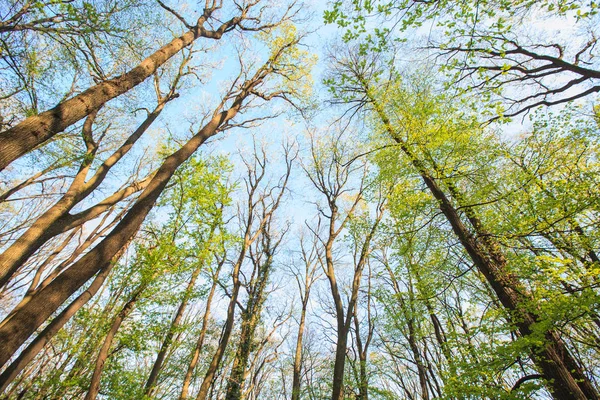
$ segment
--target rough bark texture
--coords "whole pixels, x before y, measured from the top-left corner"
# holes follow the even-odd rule
[[[0,256],[0,286],[5,285],[8,281],[29,258],[43,245],[52,238],[84,223],[95,217],[117,202],[141,189],[150,180],[144,180],[119,191],[103,201],[75,215],[69,213],[75,206],[94,191],[104,180],[110,170],[133,146],[158,117],[169,99],[161,99],[158,105],[120,147],[101,165],[93,176],[86,182],[85,180],[96,149],[92,136],[92,126],[95,116],[95,111],[89,116],[84,127],[84,137],[87,136],[88,154],[78,173],[63,197],[47,210],[8,248]]]

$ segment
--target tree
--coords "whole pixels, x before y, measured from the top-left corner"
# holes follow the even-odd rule
[[[319,143],[315,137],[311,137],[309,159],[304,169],[310,181],[325,199],[327,212],[319,207],[319,218],[325,218],[324,232],[314,232],[322,246],[325,261],[324,272],[328,280],[335,309],[337,339],[333,377],[332,399],[343,399],[343,384],[348,336],[351,328],[362,277],[371,249],[371,243],[384,212],[386,200],[383,187],[376,195],[375,211],[371,221],[366,213],[362,217],[368,220],[363,232],[363,236],[354,246],[353,263],[353,275],[346,307],[344,303],[336,272],[337,257],[334,248],[336,240],[344,230],[360,214],[360,206],[363,201],[368,185],[368,169],[365,163],[355,156],[347,146],[342,145],[343,133],[326,137],[325,143]],[[355,184],[356,188],[351,187]]]
[[[352,2],[348,7],[339,1],[334,3],[333,8],[325,13],[325,19],[346,29],[345,40],[360,40],[365,48],[383,49],[393,47],[396,39],[404,40],[415,34],[415,29],[425,26],[432,30],[425,47],[442,61],[441,69],[448,72],[451,79],[445,84],[448,90],[458,89],[464,93],[474,93],[488,102],[485,106],[491,109],[493,118],[512,117],[530,112],[537,107],[563,104],[587,97],[595,102],[594,95],[600,91],[598,83],[600,72],[596,58],[598,7],[595,2],[565,1],[510,1],[506,2],[484,1],[466,4],[449,1],[401,1]],[[525,27],[542,19],[569,31],[566,35],[558,31],[536,36]],[[366,24],[371,18],[384,23],[373,30]]]
[[[464,194],[452,181],[444,178],[444,171],[426,147],[412,141],[413,134],[422,135],[425,128],[416,128],[428,119],[416,118],[410,114],[401,114],[397,120],[392,120],[390,115],[397,115],[396,103],[383,100],[393,98],[399,84],[391,83],[381,92],[372,86],[376,65],[350,54],[348,58],[337,57],[337,76],[342,84],[336,88],[338,98],[351,97],[360,99],[364,106],[370,107],[380,127],[399,148],[412,165],[438,203],[439,207],[461,243],[504,307],[509,311],[511,319],[524,337],[539,337],[543,344],[532,348],[532,357],[551,385],[555,398],[598,398],[597,391],[555,330],[548,327],[539,332],[537,328],[543,319],[534,297],[517,275],[510,271],[507,258],[500,243],[490,235],[478,214],[476,207],[466,203]],[[428,112],[430,121],[436,114],[430,109],[416,109],[417,114],[424,111]],[[427,99],[427,92],[417,93],[417,99]],[[437,132],[443,132],[448,126],[445,110],[443,119],[445,127]],[[465,224],[458,209],[464,209]],[[468,128],[463,126],[455,131],[459,132]],[[439,179],[447,188],[440,186]]]
[[[207,1],[202,14],[194,24],[187,23],[182,17],[178,17],[188,30],[183,34],[162,47],[126,73],[115,78],[104,81],[71,98],[60,103],[53,108],[37,115],[31,116],[8,130],[0,133],[0,139],[4,145],[0,155],[0,170],[4,169],[10,163],[71,125],[97,110],[110,100],[125,93],[148,78],[162,65],[172,57],[201,37],[218,40],[226,33],[235,29],[258,31],[270,28],[278,24],[274,22],[264,24],[259,18],[251,15],[252,11],[257,5],[259,1],[254,1],[238,6],[238,14],[232,17],[214,29],[206,28],[215,17],[216,12],[222,8],[222,2],[216,1]],[[288,18],[285,13],[279,23]]]
[[[295,49],[299,39],[292,33],[276,44],[268,60],[243,82],[234,84],[202,128],[198,130],[192,138],[180,148],[168,156],[130,210],[109,234],[95,247],[68,268],[51,283],[35,294],[28,303],[12,315],[0,328],[0,337],[2,337],[2,356],[0,362],[4,364],[33,331],[38,327],[74,292],[107,264],[114,256],[133,236],[177,169],[209,138],[227,127],[230,122],[243,108],[246,102],[253,98],[268,99],[290,94],[290,90],[276,88],[272,92],[260,93],[261,88],[267,84],[270,76],[283,76],[287,73],[295,73],[296,67],[287,64],[280,67],[279,63]]]

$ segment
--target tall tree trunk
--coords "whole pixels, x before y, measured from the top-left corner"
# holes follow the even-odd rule
[[[268,226],[271,221],[273,214],[279,206],[282,197],[286,189],[291,170],[291,164],[293,160],[288,158],[289,154],[286,149],[286,174],[280,182],[278,188],[280,192],[276,192],[272,189],[262,195],[258,201],[255,197],[259,190],[259,184],[265,175],[266,153],[262,153],[262,160],[254,153],[255,165],[246,164],[248,169],[247,192],[247,205],[245,227],[240,253],[233,267],[232,276],[233,286],[230,296],[226,319],[219,344],[212,358],[196,398],[198,400],[206,400],[232,333],[239,293],[241,285],[240,276],[240,270],[248,252],[256,265],[250,247],[262,232],[264,241],[268,236]],[[262,205],[261,214],[257,216],[258,205]],[[267,204],[266,200],[270,198],[271,202]],[[261,283],[266,285],[266,279]],[[254,224],[257,219],[259,224]],[[271,262],[269,258],[267,265]]]
[[[296,345],[294,360],[293,371],[292,396],[292,400],[299,400],[301,392],[301,382],[302,360],[302,354],[303,338],[305,326],[307,307],[308,304],[307,301],[303,301]],[[306,295],[307,300],[309,295]]]
[[[232,276],[234,283],[227,311],[226,319],[222,334],[217,348],[212,358],[207,370],[196,398],[196,400],[205,400],[207,397],[211,386],[224,354],[230,338],[231,333],[233,329],[235,315],[235,311],[241,283],[239,280],[239,273],[243,259],[245,255],[245,250],[242,250],[242,253],[235,264]]]
[[[345,324],[337,324],[337,339],[334,363],[332,395],[332,400],[342,400],[344,397],[344,387],[343,383],[345,366],[346,353],[347,347],[348,329],[346,329]]]
[[[367,359],[368,345],[363,344],[360,331],[360,324],[358,318],[358,316],[355,311],[353,317],[355,329],[355,337],[357,350],[359,361],[358,387],[359,393],[356,399],[363,400],[368,400],[368,380],[366,368],[367,364]]]
[[[193,272],[187,286],[183,297],[161,346],[154,363],[150,374],[145,386],[145,396],[151,396],[159,374],[162,368],[167,352],[171,345],[173,340],[173,337],[180,323],[187,306],[190,297],[192,293],[198,276],[201,270],[200,266],[193,271]]]
[[[0,393],[2,393],[7,387],[18,375],[25,367],[45,346],[77,311],[87,303],[99,290],[116,261],[108,264],[102,270],[94,279],[88,288],[80,295],[56,317],[52,321],[20,354],[6,369],[0,376]]]
[[[125,304],[115,318],[104,340],[96,360],[94,371],[90,383],[90,387],[84,400],[95,400],[99,392],[100,388],[101,375],[115,336],[122,323],[132,311],[141,293],[143,292],[147,285],[141,284],[134,292],[129,300]]]
[[[181,36],[174,39],[145,59],[138,65],[124,74],[91,87],[70,99],[63,101],[51,109],[34,116],[29,117],[12,128],[0,133],[0,172],[12,162],[78,121],[84,118],[94,110],[96,110],[110,100],[127,92],[147,79],[162,65],[184,48],[188,46],[200,37],[219,39],[242,20],[239,16],[224,23],[214,31],[206,30],[203,25],[215,9],[204,9],[204,14],[200,17],[195,26]]]
[[[258,320],[257,316],[248,312],[244,312],[241,319],[241,327],[240,338],[233,362],[232,368],[228,378],[225,397],[226,400],[240,400],[242,397],[242,390],[248,362],[254,339],[254,335],[256,324]]]
[[[421,355],[421,351],[418,345],[415,336],[415,332],[414,321],[410,316],[407,320],[408,330],[409,331],[407,337],[411,351],[416,364],[421,392],[421,398],[424,400],[429,400],[430,396],[429,398],[427,371],[422,359]]]
[[[440,209],[450,224],[454,232],[474,263],[490,285],[502,304],[509,312],[511,317],[524,337],[533,334],[533,326],[539,322],[539,317],[531,307],[532,298],[516,276],[507,270],[507,262],[497,242],[484,229],[472,210],[466,209],[467,218],[475,231],[474,235],[464,224],[457,210],[429,172],[421,160],[415,156],[407,144],[398,137],[382,107],[374,97],[370,96],[373,105],[391,138],[397,143],[419,173],[427,187],[439,204]],[[584,373],[559,336],[555,331],[549,330],[544,333],[545,343],[532,349],[532,358],[547,380],[555,398],[562,400],[598,400],[600,396],[588,377]],[[460,199],[460,193],[455,189],[454,197]],[[367,94],[372,92],[366,87]]]
[[[272,266],[273,251],[270,247],[271,243],[269,233],[265,228],[263,235],[263,242],[265,246],[263,253],[266,257],[264,263],[253,259],[256,273],[256,278],[251,281],[248,288],[249,296],[245,310],[242,313],[242,317],[240,338],[227,385],[225,400],[238,400],[242,399],[242,390],[247,373],[247,369],[249,357],[254,347],[255,335],[256,329],[260,321],[265,297],[265,293]]]
[[[184,378],[180,400],[187,400],[189,393],[189,388],[193,374],[199,359],[200,352],[203,346],[208,326],[210,315],[210,311],[216,288],[218,284],[218,279],[220,271],[225,259],[222,260],[224,261],[219,263],[214,275],[212,284],[206,302],[206,308],[203,317],[201,330],[193,353]]]

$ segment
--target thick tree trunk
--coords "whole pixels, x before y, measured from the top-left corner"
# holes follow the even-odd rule
[[[202,268],[198,267],[193,272],[187,286],[183,297],[161,346],[154,363],[150,374],[145,386],[145,395],[150,397],[152,393],[153,389],[156,384],[158,376],[162,368],[167,352],[171,345],[176,331],[180,323],[195,285],[198,276]]]
[[[194,136],[177,151],[167,157],[146,188],[124,218],[111,232],[106,238],[61,274],[52,282],[35,294],[27,304],[11,317],[0,329],[0,365],[4,365],[7,361],[39,326],[70,296],[102,268],[133,236],[141,225],[177,168],[192,155],[205,140],[214,135],[223,124],[235,116],[239,110],[242,102],[250,93],[253,85],[248,85],[244,91],[238,96],[229,110],[218,113]]]
[[[123,94],[143,82],[172,57],[200,37],[215,39],[220,39],[224,33],[234,27],[241,19],[235,18],[223,24],[215,31],[207,31],[202,26],[213,11],[205,10],[205,14],[198,21],[197,25],[179,37],[162,47],[144,60],[134,68],[121,76],[102,82],[88,89],[76,96],[60,103],[53,108],[34,116],[29,117],[12,128],[0,133],[0,172],[12,162],[86,116],[103,105],[110,100]]]
[[[506,260],[498,244],[483,230],[480,222],[473,214],[472,210],[467,210],[467,216],[476,232],[474,236],[463,223],[457,210],[423,164],[403,141],[397,137],[389,119],[377,101],[371,97],[376,110],[391,138],[398,143],[400,147],[420,174],[425,184],[439,204],[440,209],[450,224],[454,232],[480,272],[481,272],[504,307],[509,311],[511,319],[515,322],[524,337],[533,333],[533,327],[539,320],[534,310],[530,309],[531,298],[517,277],[507,270]],[[550,330],[544,333],[546,343],[532,350],[532,357],[535,363],[542,372],[556,399],[565,400],[598,400],[600,396],[590,380],[585,375],[556,332]]]
[[[80,295],[56,317],[52,321],[20,354],[18,358],[13,361],[0,376],[0,393],[2,393],[7,387],[19,374],[25,367],[45,346],[77,311],[87,303],[98,291],[113,267],[114,262],[110,262],[102,270],[94,279],[88,288]]]
[[[90,387],[84,400],[95,400],[99,392],[100,388],[101,375],[115,336],[122,323],[132,311],[140,295],[145,289],[146,285],[143,284],[135,290],[131,297],[116,316],[107,334],[97,357],[93,374],[90,383]]]

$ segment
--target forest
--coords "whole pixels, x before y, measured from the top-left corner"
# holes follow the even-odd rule
[[[0,399],[344,400],[523,399],[600,400],[600,2],[593,0],[20,0],[0,0]]]

